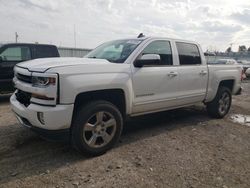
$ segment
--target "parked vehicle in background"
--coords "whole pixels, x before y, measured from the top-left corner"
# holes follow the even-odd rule
[[[58,52],[59,50],[60,57],[83,57],[88,54],[91,50],[92,49],[83,48],[79,48],[63,47],[58,47]]]
[[[210,64],[222,64],[229,65],[238,64],[236,60],[232,59],[219,59],[214,62]]]
[[[165,38],[156,38],[148,37],[142,38],[117,40],[105,43],[92,51],[84,58],[63,58],[39,59],[21,63],[15,66],[15,76],[13,80],[17,89],[10,99],[12,108],[21,124],[43,135],[64,134],[64,138],[69,138],[72,144],[78,151],[95,155],[102,154],[111,148],[118,141],[122,131],[124,119],[130,116],[136,116],[193,105],[198,102],[204,103],[210,116],[217,118],[223,118],[229,111],[232,99],[232,94],[236,94],[241,88],[241,80],[242,68],[237,64],[232,64],[227,66],[219,64],[213,65],[207,65],[206,61],[201,48],[196,42]]]
[[[242,64],[238,63],[236,60],[232,59],[219,59],[211,63],[208,64],[213,65],[218,65],[216,64],[226,65],[239,65],[241,67],[242,71],[241,76],[241,80],[245,79],[246,78],[245,71]]]
[[[250,78],[250,68],[248,68],[245,72],[246,77],[249,78]]]
[[[246,72],[246,70],[250,68],[250,61],[244,60],[238,60],[237,62],[243,66],[244,72]]]
[[[17,43],[12,43],[10,44],[5,44],[0,47],[0,93],[6,92],[14,90],[12,82],[13,76],[14,78],[14,73],[13,69],[16,64],[25,61],[38,58],[59,57],[59,54],[56,46],[52,45],[43,44],[39,44]]]

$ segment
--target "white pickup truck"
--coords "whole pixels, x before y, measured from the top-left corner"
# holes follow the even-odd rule
[[[53,58],[32,60],[18,64],[14,69],[15,75],[13,81],[17,90],[11,97],[12,108],[21,124],[32,129],[42,135],[51,135],[56,136],[65,135],[76,149],[82,152],[94,155],[102,154],[113,146],[118,140],[122,131],[124,119],[129,116],[136,116],[188,106],[198,103],[205,103],[208,112],[212,117],[221,118],[227,114],[230,108],[232,96],[241,90],[241,83],[242,68],[237,65],[207,65],[203,53],[199,44],[189,41],[164,38],[145,37],[141,38],[117,40],[102,44],[83,58]]]

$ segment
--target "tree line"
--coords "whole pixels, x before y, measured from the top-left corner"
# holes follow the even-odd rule
[[[239,45],[238,50],[238,52],[250,52],[250,47],[248,48],[244,45]],[[228,47],[225,52],[230,53],[228,52],[232,52],[232,47]]]

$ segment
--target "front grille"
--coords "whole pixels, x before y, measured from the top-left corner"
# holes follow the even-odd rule
[[[15,93],[16,97],[17,101],[18,101],[22,104],[26,106],[26,107],[29,106],[31,97],[31,93],[26,92],[19,90]]]
[[[30,83],[32,83],[32,77],[30,76],[25,75],[18,73],[17,72],[16,77],[17,79],[23,82]]]

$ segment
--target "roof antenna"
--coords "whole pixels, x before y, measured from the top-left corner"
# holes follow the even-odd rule
[[[142,33],[140,33],[137,37],[137,38],[141,38],[146,36]]]

